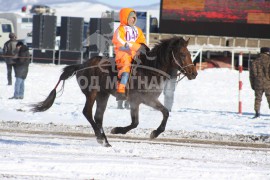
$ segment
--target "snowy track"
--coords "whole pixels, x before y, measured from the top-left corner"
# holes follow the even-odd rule
[[[241,150],[253,150],[270,151],[270,143],[264,143],[256,142],[252,143],[248,142],[241,142],[241,140],[236,141],[214,140],[205,139],[189,138],[161,138],[159,137],[155,139],[150,139],[146,137],[141,136],[137,137],[133,135],[114,135],[110,134],[107,129],[107,135],[109,142],[113,141],[117,141],[137,143],[160,144],[178,146],[194,146],[194,147],[206,145],[208,148],[220,146],[226,146],[226,148],[236,149]],[[19,134],[17,133],[30,134],[43,135],[56,136],[60,136],[85,138],[95,138],[95,135],[92,133],[88,133],[76,131],[70,131],[66,128],[68,127],[72,129],[77,129],[66,125],[64,129],[63,126],[53,126],[56,127],[49,130],[48,131],[48,126],[39,124],[39,126],[43,126],[43,130],[38,130],[34,128],[30,129],[28,123],[27,129],[21,128],[4,128],[0,126],[0,133],[12,133]],[[47,127],[47,131],[44,131],[44,127]],[[1,122],[0,125],[4,125]],[[88,128],[83,127],[86,129]],[[34,124],[29,124],[32,125]],[[35,126],[38,124],[34,125]]]
[[[5,132],[1,131],[0,142],[0,178],[29,179],[175,179],[188,178],[195,179],[199,178],[238,179],[270,179],[270,148],[231,147],[217,145],[203,144],[194,144],[171,142],[170,143],[162,142],[138,141],[138,140],[110,138],[112,147],[108,148],[103,147],[97,144],[94,137],[54,135]]]
[[[270,148],[270,135],[246,135],[226,134],[206,132],[193,131],[191,132],[171,130],[165,130],[155,141],[159,142],[178,143],[190,143],[209,144],[222,145],[233,146],[261,148]],[[39,134],[49,134],[77,136],[81,136],[85,137],[94,136],[94,132],[90,125],[86,126],[82,125],[68,125],[49,123],[50,124],[38,123],[28,123],[16,121],[0,121],[0,131],[7,132],[17,132]],[[112,135],[110,132],[113,127],[104,127],[104,130],[110,142],[111,137],[112,138],[129,139],[141,141],[144,140],[149,140],[150,133],[154,129],[137,128],[129,132],[125,135]]]

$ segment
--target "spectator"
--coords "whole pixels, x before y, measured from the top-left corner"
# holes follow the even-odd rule
[[[173,69],[173,70],[170,75],[171,77],[171,79],[167,79],[165,82],[164,91],[163,90],[164,98],[164,105],[170,112],[171,110],[173,105],[174,99],[174,94],[176,86],[177,73],[178,71],[177,69]]]
[[[262,98],[264,92],[270,108],[270,48],[261,48],[261,52],[255,60],[251,63],[250,74],[250,81],[252,89],[255,91],[255,103],[254,107],[255,113],[254,119],[260,117],[260,109]]]
[[[16,79],[14,91],[14,96],[9,99],[23,99],[24,97],[24,82],[26,78],[28,73],[28,69],[30,61],[30,55],[28,47],[21,42],[17,42],[16,46],[18,53],[17,59],[14,61],[16,62],[15,69],[15,75]]]
[[[15,68],[16,44],[17,44],[16,35],[14,33],[10,33],[9,36],[10,40],[6,41],[3,48],[3,55],[6,62],[7,69],[7,73],[8,85],[12,85],[12,66],[15,72]]]

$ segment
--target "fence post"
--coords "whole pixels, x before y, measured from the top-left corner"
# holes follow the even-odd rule
[[[150,24],[151,20],[150,22],[151,16],[149,12],[150,11],[147,11],[146,16],[146,45],[149,46],[150,42]]]
[[[242,100],[241,93],[243,84],[242,81],[241,77],[243,69],[243,56],[242,52],[240,52],[239,57],[239,68],[238,66],[239,74],[239,95],[238,99],[239,99],[238,109],[238,113],[241,114],[242,114]]]
[[[234,57],[235,53],[234,55],[234,50],[232,50],[231,64],[231,69],[234,70]]]
[[[113,57],[114,51],[113,50],[113,46],[109,46],[109,57]]]

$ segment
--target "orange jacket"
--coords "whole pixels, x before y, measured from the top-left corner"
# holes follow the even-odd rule
[[[133,9],[129,8],[124,8],[120,10],[120,25],[115,32],[112,41],[115,47],[115,53],[117,54],[119,50],[119,48],[125,45],[126,42],[128,44],[131,51],[136,51],[140,48],[140,44],[142,43],[146,44],[145,37],[142,31],[139,27],[135,26],[132,27],[128,25],[128,17],[131,12],[135,12]]]

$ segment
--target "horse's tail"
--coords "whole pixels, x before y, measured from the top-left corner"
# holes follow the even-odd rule
[[[63,87],[61,88],[64,88],[64,81],[71,77],[75,75],[77,71],[83,68],[83,65],[81,64],[77,64],[79,65],[75,65],[65,66],[67,67],[63,68],[63,72],[60,76],[59,80],[56,85],[54,89],[50,92],[49,96],[43,101],[37,104],[33,105],[32,111],[35,112],[42,112],[48,110],[53,104],[56,97],[56,90],[61,81],[63,81]]]

